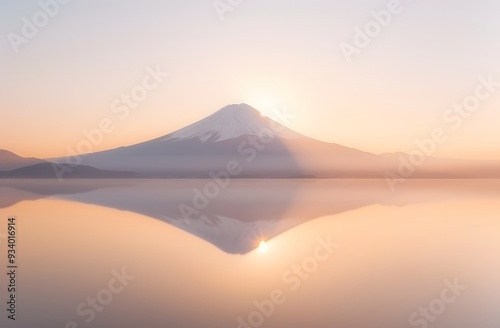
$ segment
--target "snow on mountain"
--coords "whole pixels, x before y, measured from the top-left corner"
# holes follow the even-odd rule
[[[267,137],[278,137],[284,139],[293,140],[303,138],[301,135],[260,114],[260,112],[247,104],[240,104],[238,105],[229,105],[202,120],[188,126],[166,136],[162,141],[173,141],[197,138],[203,143],[210,142],[217,142],[239,137],[243,135],[254,135],[256,136],[263,135]],[[278,126],[279,129],[271,129],[272,126]]]

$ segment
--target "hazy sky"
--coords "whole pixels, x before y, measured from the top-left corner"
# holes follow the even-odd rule
[[[500,159],[500,87],[496,87],[490,98],[480,101],[479,107],[458,123],[455,113],[443,115],[466,98],[475,94],[479,75],[500,82],[500,4],[497,0],[457,1],[402,0],[390,23],[348,62],[341,50],[340,43],[353,44],[357,28],[376,22],[370,12],[387,8],[389,0],[247,0],[224,14],[221,20],[212,0],[73,0],[62,6],[44,23],[39,2],[24,0],[0,0],[0,147],[26,156],[49,157],[67,155],[67,147],[75,147],[83,137],[82,130],[96,129],[103,118],[109,118],[115,127],[93,150],[102,150],[144,141],[166,134],[209,115],[227,104],[246,102],[264,112],[285,106],[296,113],[290,128],[314,138],[377,153],[415,150],[414,140],[428,138],[435,128],[443,128],[450,138],[437,148],[437,156]],[[148,73],[146,68],[157,66],[170,74],[125,118],[112,111],[113,103],[141,83]],[[23,38],[23,17],[33,23],[34,16],[42,26],[34,33],[14,50],[12,32]]]

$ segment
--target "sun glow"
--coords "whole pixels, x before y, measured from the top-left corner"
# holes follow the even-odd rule
[[[260,111],[261,115],[261,116],[266,117],[272,116],[273,111],[277,110],[276,109],[277,104],[272,97],[260,95],[258,96],[253,96],[248,102],[248,104]]]
[[[269,247],[266,241],[261,241],[258,248],[258,252],[264,254],[262,253],[267,253],[269,249]]]

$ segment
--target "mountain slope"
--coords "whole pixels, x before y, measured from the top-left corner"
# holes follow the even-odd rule
[[[259,178],[336,177],[340,178],[355,177],[359,178],[380,177],[381,170],[388,167],[390,161],[379,156],[342,146],[318,141],[295,132],[267,117],[262,116],[259,111],[245,104],[227,106],[206,118],[189,126],[156,139],[138,144],[83,156],[83,164],[105,170],[138,172],[142,177],[167,178],[211,178],[210,173],[226,170],[229,163],[237,163],[239,169],[238,178]],[[65,158],[56,161],[64,164]]]

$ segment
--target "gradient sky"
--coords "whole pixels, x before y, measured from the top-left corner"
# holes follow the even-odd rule
[[[93,150],[103,150],[144,141],[164,135],[202,118],[229,104],[246,102],[264,112],[285,106],[296,114],[289,128],[314,138],[376,153],[415,150],[414,140],[429,137],[434,128],[441,127],[450,132],[448,141],[438,147],[436,155],[463,158],[500,159],[500,89],[454,131],[441,116],[456,103],[473,94],[480,76],[492,75],[500,82],[500,3],[496,0],[458,1],[402,0],[403,11],[348,64],[338,46],[343,42],[352,43],[356,26],[362,27],[371,20],[370,11],[384,9],[389,1],[379,0],[252,0],[244,1],[221,21],[213,7],[213,0],[105,0],[74,0],[63,7],[17,54],[7,38],[9,32],[21,33],[23,15],[30,18],[40,9],[37,1],[0,1],[0,6],[0,149],[7,149],[24,156],[50,157],[63,156],[83,138],[81,130],[96,128],[103,117],[115,119],[116,129]],[[169,72],[170,76],[121,122],[111,110],[112,102],[141,82],[147,67],[156,65]]]

